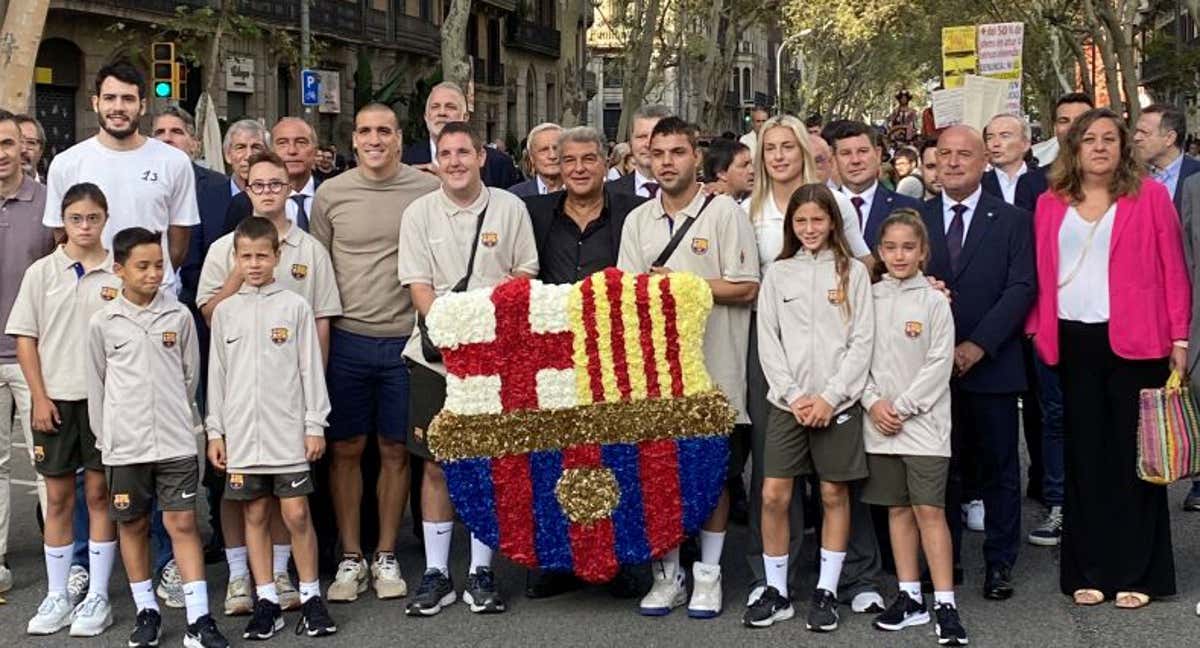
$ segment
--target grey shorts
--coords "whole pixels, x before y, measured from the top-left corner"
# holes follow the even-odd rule
[[[199,484],[199,466],[197,457],[186,457],[169,461],[106,467],[106,473],[110,496],[110,516],[114,522],[131,522],[149,514],[155,502],[161,511],[194,511],[197,507]]]
[[[35,470],[44,477],[54,477],[73,476],[79,468],[98,471],[104,469],[100,451],[96,446],[96,439],[90,428],[87,400],[68,401],[53,400],[61,421],[53,434],[32,430],[34,463]]]
[[[791,478],[814,473],[821,481],[846,482],[862,479],[868,476],[862,433],[862,410],[856,405],[834,416],[832,423],[824,428],[813,428],[800,425],[792,413],[771,406],[765,432],[763,474],[765,478]]]
[[[860,498],[864,503],[892,507],[921,505],[945,508],[945,494],[949,469],[949,458],[932,456],[867,454],[867,459],[870,475],[863,488]]]
[[[409,372],[409,428],[406,441],[406,446],[412,455],[428,460],[433,460],[433,456],[427,445],[426,432],[431,422],[443,408],[446,396],[446,380],[444,376],[420,364],[408,360]]]
[[[245,502],[269,496],[284,498],[304,497],[316,491],[309,471],[274,474],[252,474],[231,472],[227,474],[223,497],[227,500]]]

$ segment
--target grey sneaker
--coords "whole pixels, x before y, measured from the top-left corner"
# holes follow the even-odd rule
[[[82,602],[88,591],[90,583],[90,576],[88,570],[80,565],[72,565],[70,569],[68,583],[68,599],[72,608],[76,607]]]
[[[13,579],[11,570],[3,564],[3,559],[0,559],[0,594],[11,590],[13,583]]]
[[[1063,522],[1062,506],[1051,506],[1041,525],[1031,531],[1028,535],[1028,543],[1038,546],[1056,546],[1060,544]]]
[[[185,607],[185,599],[181,579],[176,562],[173,558],[164,566],[156,592],[157,596],[162,599],[167,607],[181,609]]]
[[[286,571],[274,574],[274,581],[278,594],[280,607],[284,611],[298,610],[301,606],[301,598],[299,593],[292,583],[289,575]]]

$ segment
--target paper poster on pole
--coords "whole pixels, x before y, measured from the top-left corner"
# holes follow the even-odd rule
[[[956,88],[934,91],[931,95],[931,104],[933,112],[935,128],[939,129],[962,123],[964,102],[963,98],[964,88]]]
[[[960,87],[963,83],[963,77],[968,74],[975,74],[977,69],[976,28],[973,24],[968,26],[944,27],[942,33],[943,84],[946,89]]]
[[[982,132],[989,120],[997,114],[1007,113],[1009,85],[1008,81],[975,75],[964,76],[963,95],[962,123],[973,127]]]
[[[1006,100],[1006,112],[1013,114],[1021,114],[1021,85],[1023,38],[1023,23],[996,23],[979,25],[977,47],[978,74],[989,78],[1003,80],[1008,84]]]

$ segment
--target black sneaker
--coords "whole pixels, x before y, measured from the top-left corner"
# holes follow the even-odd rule
[[[901,591],[897,597],[889,607],[875,618],[874,623],[875,627],[881,630],[896,631],[907,627],[926,624],[931,619],[924,603],[915,601],[906,591]]]
[[[129,648],[145,648],[158,646],[160,637],[161,623],[161,614],[155,609],[144,609],[137,614],[134,630],[131,634],[128,643]]]
[[[282,617],[282,611],[280,605],[264,599],[258,599],[254,607],[252,617],[243,633],[243,638],[250,640],[265,640],[270,638],[285,626]]]
[[[775,587],[767,587],[763,593],[748,607],[743,617],[744,626],[755,628],[762,628],[769,627],[777,621],[791,619],[794,615],[794,609],[789,599],[781,595]]]
[[[939,645],[948,646],[964,646],[968,644],[967,633],[962,625],[956,608],[948,603],[941,603],[936,605],[934,611],[936,618],[936,628]]]
[[[205,614],[197,619],[195,623],[188,625],[183,641],[184,648],[229,648],[229,643],[219,630],[215,622],[209,614]]]
[[[832,592],[822,589],[817,589],[814,593],[808,613],[806,626],[808,630],[818,632],[831,632],[837,629],[839,620],[836,597]]]
[[[482,614],[501,613],[506,610],[506,605],[501,597],[495,584],[494,574],[490,567],[478,567],[475,572],[468,576],[467,586],[463,593],[463,600],[470,608],[472,612]]]
[[[321,597],[315,595],[302,605],[302,614],[294,632],[298,635],[303,633],[310,637],[318,637],[330,635],[337,632],[337,626],[330,616],[326,607]]]
[[[427,569],[422,578],[421,583],[411,602],[406,606],[406,614],[410,616],[432,616],[438,614],[444,607],[453,603],[457,597],[451,581],[440,569]]]

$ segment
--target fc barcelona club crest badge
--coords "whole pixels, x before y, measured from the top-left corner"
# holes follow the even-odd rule
[[[482,232],[480,240],[483,246],[490,248],[494,248],[498,243],[499,238],[497,233],[493,232]]]
[[[271,341],[277,345],[281,345],[287,342],[289,335],[289,330],[283,327],[271,328]]]
[[[229,473],[229,485],[231,489],[238,490],[242,489],[244,486],[244,476],[241,474],[237,474]]]
[[[36,463],[42,463],[45,459],[45,453],[44,446],[40,445],[34,445],[34,458]]]
[[[706,254],[709,248],[709,241],[705,238],[693,238],[692,241],[691,248],[694,254],[698,255],[702,255]]]
[[[101,288],[100,294],[101,298],[105,301],[111,301],[117,297],[119,291],[114,287],[106,286]]]
[[[917,321],[907,321],[905,324],[905,333],[907,337],[916,338],[921,335],[923,328],[922,323]]]
[[[163,346],[167,348],[171,348],[175,346],[177,341],[177,333],[173,331],[167,331],[162,333],[162,342]]]
[[[128,509],[130,506],[130,499],[128,493],[118,493],[113,495],[113,508],[123,511]]]
[[[293,264],[291,267],[291,274],[294,279],[301,280],[307,276],[308,270],[307,265],[301,264]]]
[[[844,295],[840,289],[832,289],[827,291],[827,299],[830,303],[834,305],[838,305],[842,303],[844,299]]]

